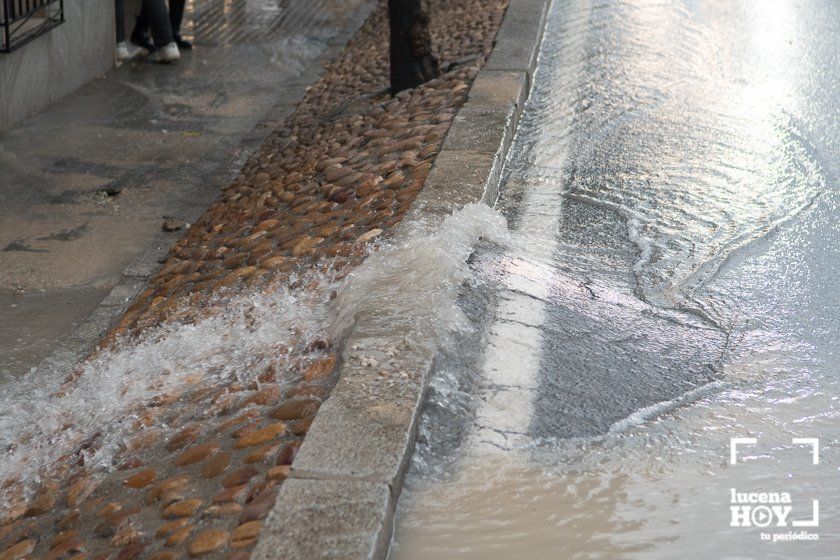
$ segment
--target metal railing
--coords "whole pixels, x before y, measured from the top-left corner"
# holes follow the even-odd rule
[[[64,22],[64,0],[0,0],[0,53],[8,53]]]

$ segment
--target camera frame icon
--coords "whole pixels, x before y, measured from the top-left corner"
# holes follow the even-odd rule
[[[759,442],[757,438],[736,437],[738,438],[730,438],[730,465],[737,465],[738,450],[738,446],[755,445]],[[812,465],[819,465],[820,450],[819,438],[792,438],[791,443],[795,445],[807,445],[811,447]]]
[[[765,527],[769,525],[772,519],[771,510],[765,506],[759,506],[745,511],[744,515],[749,514],[753,525],[759,527]],[[730,439],[730,454],[729,461],[730,465],[736,465],[738,461],[738,447],[756,445],[759,438],[738,437]],[[792,438],[791,443],[795,445],[806,445],[810,447],[812,465],[819,465],[820,459],[820,445],[819,438]],[[819,527],[819,500],[813,499],[812,504],[812,514],[810,519],[804,520],[793,520],[790,524],[794,527]],[[734,521],[732,526],[737,526]]]

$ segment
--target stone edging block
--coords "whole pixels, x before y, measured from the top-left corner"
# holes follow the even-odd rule
[[[250,557],[255,560],[266,560],[280,558],[311,558],[338,559],[366,557],[369,551],[386,549],[392,526],[383,524],[382,519],[393,519],[392,501],[389,489],[386,484],[347,480],[317,480],[289,479],[282,485],[278,497],[278,502],[283,508],[275,508],[265,520],[258,547]]]

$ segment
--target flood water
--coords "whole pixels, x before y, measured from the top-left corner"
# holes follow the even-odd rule
[[[513,147],[496,210],[506,217],[514,239],[506,245],[481,245],[470,260],[473,277],[461,292],[460,305],[473,326],[446,340],[424,413],[418,444],[399,507],[391,560],[543,558],[836,558],[840,531],[840,358],[838,180],[840,156],[840,3],[817,1],[646,1],[569,0],[552,4],[533,92]],[[731,438],[756,438],[739,447],[732,463]],[[767,493],[776,511],[744,493]]]

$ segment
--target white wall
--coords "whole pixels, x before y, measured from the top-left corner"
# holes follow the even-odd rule
[[[24,45],[10,54],[0,53],[0,130],[10,127],[28,115],[65,96],[114,66],[114,43],[115,31],[114,0],[64,0],[65,23]]]

